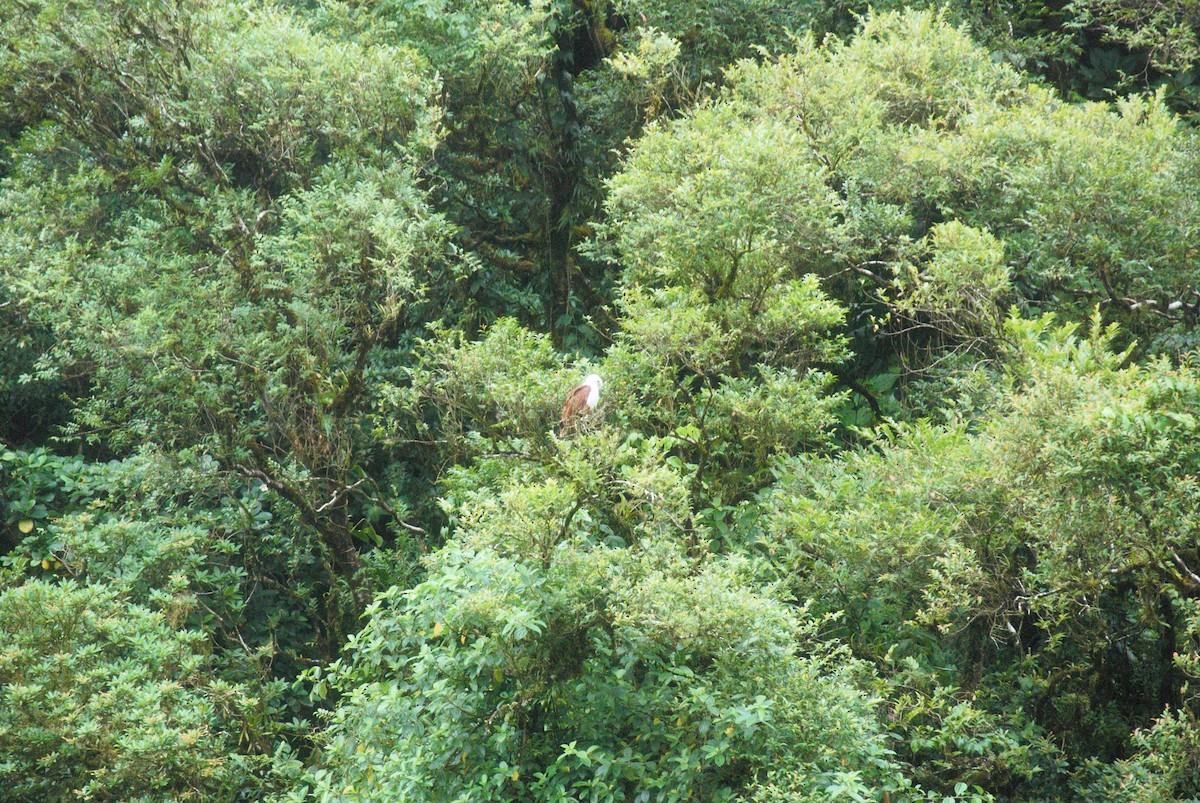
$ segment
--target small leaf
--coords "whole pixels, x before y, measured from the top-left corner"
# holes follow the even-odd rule
[[[434,624],[433,633],[433,637],[436,638],[440,636],[443,631],[444,626],[442,622],[438,622]]]

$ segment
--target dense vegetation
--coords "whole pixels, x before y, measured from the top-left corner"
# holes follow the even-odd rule
[[[225,0],[0,0],[0,796],[13,800],[794,801],[1182,800],[1200,798],[1200,245],[1200,5],[1132,0],[903,2],[623,0],[323,0],[289,5]],[[555,429],[565,394],[591,371],[605,379],[599,409],[573,430]]]

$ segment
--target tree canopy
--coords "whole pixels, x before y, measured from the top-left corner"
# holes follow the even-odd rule
[[[614,0],[238,3],[227,0],[0,0],[0,771],[13,800],[818,801],[1186,800],[1200,797],[1200,358],[1200,157],[1195,121],[1198,19],[1190,3],[827,2]],[[566,393],[590,372],[604,379],[598,410],[570,429],[556,427]]]

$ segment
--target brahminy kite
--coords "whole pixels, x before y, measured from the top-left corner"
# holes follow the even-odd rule
[[[562,413],[560,432],[568,432],[573,431],[579,426],[583,419],[594,411],[598,405],[600,389],[603,383],[601,377],[596,374],[589,374],[584,381],[570,392],[563,406]]]

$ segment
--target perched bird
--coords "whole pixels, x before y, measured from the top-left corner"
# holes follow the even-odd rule
[[[600,389],[603,383],[599,375],[595,374],[589,374],[582,383],[573,389],[568,395],[563,407],[560,428],[560,434],[575,431],[586,416],[590,415],[598,406]]]

